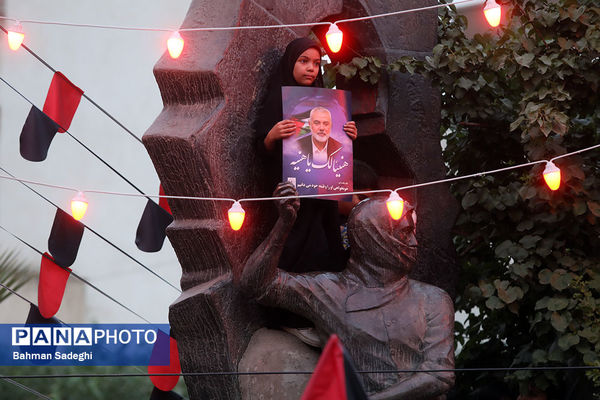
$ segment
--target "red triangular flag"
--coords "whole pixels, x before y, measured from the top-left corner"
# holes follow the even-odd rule
[[[62,268],[54,262],[52,258],[48,253],[44,253],[41,262],[38,289],[38,307],[41,315],[45,318],[51,318],[56,314],[60,307],[63,297],[67,281],[70,275],[71,270],[68,268]]]
[[[349,356],[343,349],[337,335],[333,334],[326,345],[314,371],[300,400],[368,400],[360,379],[356,373]]]
[[[314,371],[300,400],[347,400],[346,393],[346,386],[344,368],[344,360],[343,351],[338,338],[334,333],[330,338],[326,345]]]
[[[160,197],[159,200],[159,206],[161,207],[170,214],[172,215],[172,211],[171,211],[170,207],[166,198]],[[160,196],[164,196],[165,194],[165,192],[162,186],[162,184],[160,184],[159,187],[159,194]]]
[[[59,132],[65,132],[69,127],[82,97],[83,91],[71,82],[61,73],[57,71],[54,75],[44,104],[43,111],[46,114],[60,126]]]
[[[181,368],[176,340],[160,330],[158,330],[157,337],[148,368],[148,374],[164,374],[168,373],[177,374],[181,373]],[[171,376],[150,376],[150,379],[157,388],[165,392],[171,391],[175,386],[179,379],[179,375],[173,375]],[[155,360],[162,357],[167,348],[169,352],[169,365],[152,365]],[[168,348],[167,345],[167,339],[168,341]]]

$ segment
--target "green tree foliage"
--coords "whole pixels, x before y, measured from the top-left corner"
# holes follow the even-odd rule
[[[559,159],[555,162],[562,172],[562,183],[559,191],[551,192],[542,180],[543,164],[458,182],[451,188],[462,206],[455,228],[455,243],[463,273],[455,308],[467,316],[464,324],[457,324],[457,341],[463,346],[457,361],[458,367],[600,365],[600,153],[600,149]],[[598,91],[600,75],[600,6],[597,0],[518,0],[511,3],[508,25],[488,34],[467,38],[464,33],[466,21],[452,6],[440,12],[439,43],[424,60],[405,57],[381,68],[424,75],[440,88],[442,101],[441,132],[446,145],[444,152],[450,176],[464,175],[550,158],[600,143],[600,101]],[[523,393],[532,385],[558,397],[571,388],[594,381],[600,384],[598,373],[577,374],[554,371],[537,372],[521,371],[508,377],[520,384]],[[373,82],[381,72],[373,59],[355,60],[348,64],[328,66],[328,73]],[[459,378],[466,391],[487,377],[481,375],[476,379],[463,375]]]
[[[0,283],[16,291],[32,279],[33,273],[29,268],[28,270],[26,263],[22,262],[14,251],[4,251],[0,253]],[[1,287],[0,287],[0,303],[13,293]]]

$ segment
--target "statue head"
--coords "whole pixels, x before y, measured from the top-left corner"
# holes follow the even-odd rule
[[[363,201],[354,208],[349,217],[348,224],[348,231],[351,248],[351,256],[348,268],[354,272],[359,269],[385,283],[390,280],[398,279],[409,274],[416,259],[417,250],[416,229],[416,213],[413,207],[406,201],[404,207],[404,214],[400,220],[396,221],[392,219],[387,210],[386,203],[387,198],[375,197]]]

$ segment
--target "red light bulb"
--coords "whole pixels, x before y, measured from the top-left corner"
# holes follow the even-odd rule
[[[394,220],[398,220],[402,217],[404,205],[404,200],[399,196],[397,192],[392,191],[386,203],[387,208],[390,215]]]
[[[235,231],[237,231],[242,227],[244,220],[245,216],[245,212],[241,206],[240,201],[235,201],[231,208],[228,211],[228,216],[231,228]]]
[[[497,27],[500,23],[502,10],[500,5],[494,0],[487,0],[484,9],[484,14],[486,19],[488,23],[491,27]]]
[[[552,161],[548,161],[545,168],[543,172],[543,176],[546,183],[551,190],[555,191],[560,187],[561,179],[561,171]]]
[[[335,23],[330,26],[330,27],[326,35],[326,40],[330,49],[334,54],[340,51],[343,39],[343,32],[339,29]]]
[[[169,54],[170,54],[171,58],[176,59],[180,56],[184,47],[184,41],[178,31],[174,31],[171,35],[167,42],[167,46]]]
[[[71,207],[72,215],[75,220],[81,220],[84,216],[88,208],[88,204],[87,200],[82,192],[78,192],[76,196],[71,200]]]
[[[25,36],[22,29],[21,25],[17,22],[12,29],[8,29],[7,37],[9,48],[14,51],[16,51],[20,48]]]

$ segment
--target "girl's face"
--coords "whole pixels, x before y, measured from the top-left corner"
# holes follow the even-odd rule
[[[321,62],[320,52],[313,48],[309,48],[299,56],[295,63],[293,71],[293,77],[298,84],[304,86],[310,86],[315,80],[318,74]]]

